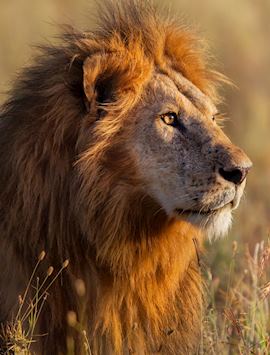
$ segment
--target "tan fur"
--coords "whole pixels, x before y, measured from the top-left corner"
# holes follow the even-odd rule
[[[159,352],[165,354],[190,354],[196,350],[200,334],[203,292],[197,256],[201,247],[203,229],[215,229],[222,216],[230,214],[231,207],[225,206],[212,218],[194,223],[186,214],[176,215],[176,209],[219,207],[223,201],[238,203],[244,186],[236,188],[216,175],[213,166],[221,160],[223,164],[249,164],[248,159],[240,149],[234,146],[211,119],[215,109],[213,102],[218,101],[215,86],[220,76],[207,69],[203,53],[194,36],[171,20],[162,19],[148,2],[124,1],[119,5],[108,3],[99,11],[100,25],[96,31],[80,33],[68,28],[61,46],[45,48],[33,66],[25,70],[16,83],[9,100],[3,108],[0,123],[0,270],[0,320],[4,326],[12,320],[17,308],[17,296],[24,291],[41,249],[48,255],[37,271],[42,280],[49,264],[57,268],[68,257],[70,265],[52,286],[36,331],[47,336],[41,337],[33,348],[37,353],[51,354],[66,353],[66,337],[75,337],[75,354],[83,353],[83,335],[66,324],[67,311],[74,311],[87,335],[93,354],[149,354]],[[182,109],[185,124],[189,133],[182,142],[178,132],[162,123],[159,114],[175,109]],[[82,298],[76,292],[75,282],[78,278],[85,282],[86,292]]]

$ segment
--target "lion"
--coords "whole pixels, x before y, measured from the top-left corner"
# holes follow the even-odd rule
[[[232,211],[237,208],[243,192],[251,161],[241,149],[231,143],[218,124],[218,86],[224,77],[209,68],[205,52],[196,36],[175,20],[161,16],[150,2],[129,0],[120,2],[105,2],[98,14],[99,23],[93,31],[81,32],[66,26],[61,44],[45,46],[33,64],[19,75],[1,112],[0,129],[0,270],[0,318],[2,329],[11,324],[19,307],[18,298],[28,286],[39,255],[46,256],[36,270],[39,280],[44,280],[51,265],[57,270],[67,258],[70,264],[51,285],[36,325],[36,337],[31,348],[36,354],[66,354],[72,338],[73,354],[85,354],[85,336],[92,354],[190,354],[196,351],[200,337],[204,300],[204,289],[199,259],[204,237],[214,238],[226,234],[231,222]],[[30,284],[27,302],[35,297],[35,290]],[[78,293],[78,280],[84,285],[83,292]],[[67,314],[75,316],[75,320],[67,322]],[[22,321],[27,330],[27,320]]]

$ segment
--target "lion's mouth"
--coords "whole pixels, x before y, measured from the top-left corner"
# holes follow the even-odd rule
[[[224,205],[209,209],[202,209],[204,208],[198,209],[175,209],[175,211],[178,215],[182,216],[186,215],[190,216],[194,215],[203,216],[211,216],[218,213],[219,212],[224,209],[229,207],[232,208],[233,206],[233,201],[230,202],[225,204]]]
[[[177,209],[175,210],[178,215],[197,215],[208,216],[213,214],[217,212],[219,210],[211,210],[213,209],[205,210],[191,210]]]

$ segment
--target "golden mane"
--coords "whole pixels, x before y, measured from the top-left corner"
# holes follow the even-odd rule
[[[35,63],[19,76],[7,102],[1,111],[0,130],[0,217],[0,244],[3,262],[0,283],[3,292],[0,296],[0,320],[3,324],[10,321],[16,305],[16,298],[26,285],[40,250],[47,250],[46,262],[40,268],[40,275],[46,274],[47,267],[60,265],[66,258],[70,260],[70,267],[52,287],[38,326],[39,333],[49,333],[46,337],[40,339],[39,351],[54,354],[66,352],[66,337],[71,334],[76,340],[75,353],[83,353],[80,343],[81,335],[66,326],[66,313],[71,310],[75,312],[88,335],[93,354],[121,353],[127,350],[139,354],[146,354],[159,351],[164,354],[189,353],[193,351],[200,332],[202,285],[193,238],[200,239],[200,232],[185,222],[170,220],[154,201],[141,192],[136,166],[131,164],[131,158],[123,143],[129,138],[121,134],[124,117],[140,101],[142,91],[154,69],[165,72],[168,65],[182,74],[208,95],[216,97],[215,87],[216,75],[207,69],[206,60],[199,42],[194,35],[172,20],[162,18],[150,3],[143,1],[123,1],[119,3],[107,1],[99,12],[99,24],[93,32],[78,32],[66,26],[62,45],[45,47]],[[86,293],[83,299],[78,296],[74,284],[75,279],[84,279]],[[101,120],[105,111],[107,120]]]

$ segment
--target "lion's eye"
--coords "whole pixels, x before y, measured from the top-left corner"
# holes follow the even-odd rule
[[[226,114],[220,113],[221,112],[217,112],[212,116],[212,120],[216,122],[216,123],[220,125],[221,123],[222,125],[223,120],[227,119],[226,118]]]
[[[171,112],[161,115],[161,118],[165,124],[169,125],[174,127],[178,125],[178,118],[176,113],[174,112]]]
[[[212,121],[216,121],[216,118],[219,117],[220,114],[218,113],[214,114],[212,117]]]

